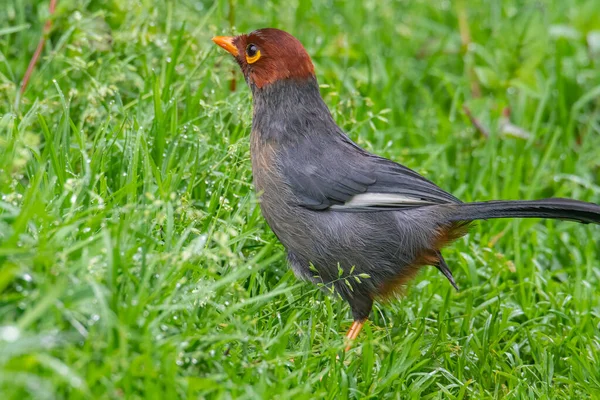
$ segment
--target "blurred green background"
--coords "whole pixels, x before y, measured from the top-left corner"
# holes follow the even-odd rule
[[[344,355],[342,335],[352,322],[347,305],[296,279],[286,266],[283,249],[261,218],[251,186],[248,138],[251,120],[251,96],[233,60],[209,40],[214,35],[246,32],[263,27],[281,27],[300,39],[313,58],[323,95],[337,122],[363,147],[411,167],[464,200],[570,197],[600,203],[600,6],[597,0],[579,1],[244,1],[60,0],[51,16],[48,1],[3,0],[0,13],[0,387],[2,398],[321,398],[536,398],[600,398],[600,227],[537,220],[484,222],[444,253],[462,290],[456,293],[435,268],[425,268],[401,299],[377,307],[353,350]],[[19,94],[20,83],[49,19],[52,23],[43,52],[23,95]]]

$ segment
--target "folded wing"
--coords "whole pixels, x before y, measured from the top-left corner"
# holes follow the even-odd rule
[[[338,135],[335,145],[328,143],[328,138],[322,138],[318,146],[311,142],[300,140],[293,146],[287,146],[286,151],[282,156],[286,161],[279,164],[282,171],[299,202],[304,207],[315,210],[331,210],[347,212],[359,212],[404,209],[438,204],[461,203],[458,199],[411,169],[391,161],[369,153],[359,147],[344,135]],[[338,141],[341,136],[343,145]]]

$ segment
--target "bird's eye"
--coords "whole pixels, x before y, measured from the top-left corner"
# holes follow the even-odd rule
[[[246,49],[246,60],[248,64],[251,64],[259,60],[261,56],[261,53],[257,46],[253,44],[249,44]]]
[[[256,54],[258,50],[257,46],[253,44],[249,44],[246,51],[248,56],[250,57],[254,57]]]

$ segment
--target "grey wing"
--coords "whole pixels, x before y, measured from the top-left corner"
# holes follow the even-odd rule
[[[318,146],[301,141],[295,146],[288,146],[286,153],[282,154],[286,163],[280,163],[280,167],[301,206],[315,210],[323,210],[327,209],[350,212],[403,209],[437,204],[460,203],[458,199],[411,169],[384,158],[373,155],[360,148],[344,135],[342,141],[322,138]]]

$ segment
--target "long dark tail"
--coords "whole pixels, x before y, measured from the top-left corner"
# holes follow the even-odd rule
[[[449,217],[449,221],[471,221],[483,219],[510,218],[545,218],[569,220],[585,223],[591,223],[600,224],[600,205],[571,199],[553,198],[548,199],[534,200],[497,201],[466,203],[458,205],[455,212]]]

